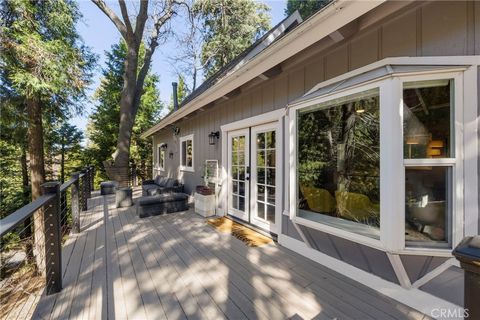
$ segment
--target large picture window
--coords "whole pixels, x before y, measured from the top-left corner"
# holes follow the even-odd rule
[[[297,114],[297,126],[298,130],[297,179],[298,185],[297,195],[298,216],[344,229],[370,237],[379,238],[380,216],[380,108],[379,89],[374,89],[299,110]]]
[[[181,170],[188,171],[194,171],[194,148],[193,135],[191,135],[180,138],[180,164]]]

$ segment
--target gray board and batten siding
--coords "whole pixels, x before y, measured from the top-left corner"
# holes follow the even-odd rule
[[[178,137],[174,137],[171,125],[153,135],[154,151],[158,143],[167,143],[168,147],[165,159],[165,171],[158,174],[181,178],[184,182],[187,193],[193,194],[196,185],[203,184],[203,163],[208,159],[217,159],[221,167],[222,138],[214,145],[209,145],[208,134],[213,131],[220,131],[220,126],[282,108],[307,92],[318,83],[388,57],[409,56],[455,56],[480,55],[480,2],[471,1],[467,2],[416,2],[405,5],[395,1],[385,3],[341,29],[346,38],[336,43],[332,39],[326,38],[281,63],[282,72],[276,76],[267,80],[254,79],[241,87],[240,93],[227,99],[221,99],[174,124],[180,131]],[[398,281],[385,253],[380,251],[305,227],[301,227],[311,247],[322,252],[394,283]],[[440,276],[420,287],[420,289],[459,305],[463,304],[463,273],[459,268],[452,266]],[[442,263],[444,259],[421,256],[400,256],[409,278],[413,282]],[[179,138],[194,133],[194,172],[179,171]],[[282,233],[298,240],[302,239],[288,217],[283,215]],[[480,102],[480,88],[478,92]]]

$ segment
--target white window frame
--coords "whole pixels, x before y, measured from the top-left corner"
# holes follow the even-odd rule
[[[464,221],[463,198],[464,191],[463,164],[466,160],[463,153],[463,124],[465,120],[463,113],[463,98],[466,94],[463,79],[466,75],[465,69],[457,71],[450,67],[446,66],[444,71],[423,72],[393,75],[361,84],[339,91],[327,94],[317,98],[301,102],[290,107],[288,111],[289,126],[290,164],[290,217],[293,222],[378,249],[393,253],[445,256],[451,256],[451,249],[459,243],[464,235]],[[297,195],[298,191],[297,174],[297,152],[296,148],[297,130],[297,110],[350,95],[379,87],[380,103],[380,219],[380,239],[376,239],[332,226],[313,221],[302,217],[297,214]],[[452,119],[455,139],[455,159],[433,159],[437,163],[445,163],[454,166],[452,173],[452,248],[412,247],[407,247],[405,241],[405,165],[411,160],[404,160],[403,147],[403,82],[426,80],[435,80],[438,79],[454,79],[455,91],[455,119]],[[431,159],[423,160],[427,165]]]
[[[190,134],[182,137],[180,137],[179,142],[180,152],[179,167],[181,171],[195,172],[194,171],[194,155],[195,151],[194,142],[194,134]],[[190,166],[184,166],[182,163],[183,156],[183,152],[182,143],[187,141],[191,139],[192,145],[192,165]]]
[[[156,166],[157,170],[161,171],[165,171],[165,159],[166,161],[165,154],[165,150],[162,150],[161,146],[165,144],[164,143],[160,143],[158,144],[157,145],[157,151]],[[163,153],[163,165],[161,165],[160,160]]]

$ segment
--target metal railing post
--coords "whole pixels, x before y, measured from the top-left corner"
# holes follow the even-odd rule
[[[91,169],[92,168],[88,167],[85,169],[87,170],[86,175],[86,189],[87,199],[91,198]]]
[[[74,233],[79,233],[80,231],[80,211],[79,190],[79,174],[80,173],[76,172],[71,175],[74,180],[75,178],[75,180],[71,187],[71,204],[72,216],[73,224],[72,229]]]
[[[95,171],[94,166],[90,166],[90,174],[91,172],[90,179],[90,190],[93,191],[94,191],[94,187]]]
[[[80,172],[82,173],[81,182],[81,187],[80,185],[81,191],[81,201],[82,201],[81,205],[82,211],[86,211],[88,209],[87,206],[87,190],[89,187],[87,183],[87,174],[88,174],[87,170],[84,169]]]
[[[46,294],[49,295],[61,291],[62,287],[61,242],[60,217],[61,213],[60,184],[59,182],[48,182],[43,184],[42,185],[42,194],[46,195],[53,194],[54,197],[45,208],[44,212],[45,252],[46,284]]]

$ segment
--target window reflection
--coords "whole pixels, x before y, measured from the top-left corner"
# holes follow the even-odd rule
[[[451,222],[448,214],[450,203],[448,194],[450,194],[449,187],[451,179],[451,167],[406,167],[406,186],[405,190],[406,202],[406,218],[405,237],[406,241],[423,242],[440,242],[449,243],[449,238],[448,227]]]
[[[451,113],[453,109],[451,101],[453,97],[451,91],[453,87],[453,80],[434,80],[432,81],[426,81],[408,82],[404,83],[403,97],[404,107],[403,111],[404,123],[404,155],[406,159],[431,158],[438,158],[453,157],[451,144]]]
[[[298,201],[299,215],[311,219],[340,226],[339,221],[351,221],[378,229],[380,224],[380,156],[379,97],[378,88],[358,94],[315,106],[298,112],[298,162],[297,169],[299,190],[298,191]],[[335,217],[328,219],[324,217]]]

